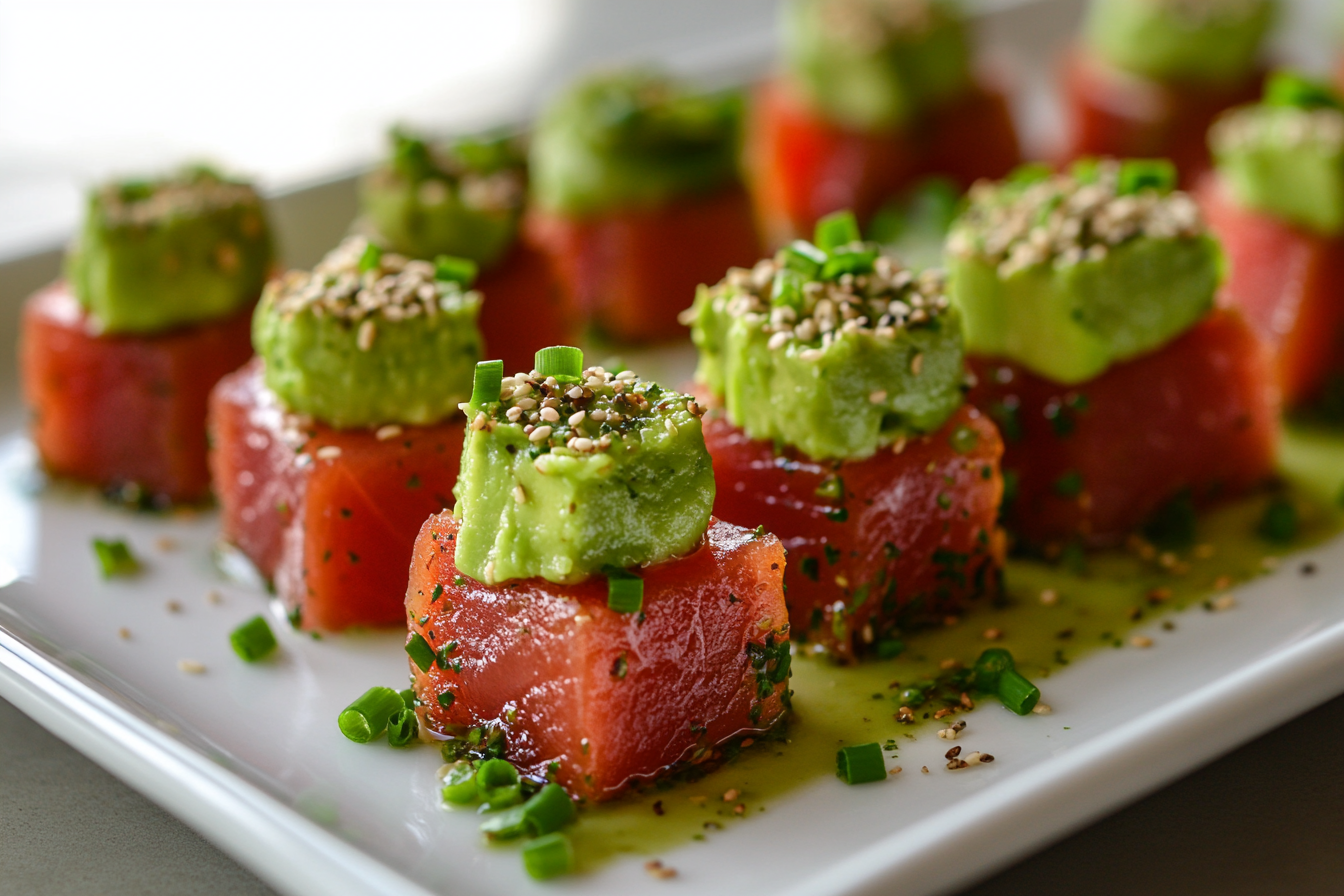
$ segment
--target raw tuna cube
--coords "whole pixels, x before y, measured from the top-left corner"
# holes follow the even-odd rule
[[[1344,378],[1344,238],[1313,234],[1274,217],[1238,206],[1215,175],[1210,175],[1202,183],[1197,195],[1211,229],[1220,239],[1231,271],[1220,298],[1227,304],[1239,308],[1256,331],[1274,347],[1286,406],[1300,406],[1318,400],[1333,378]]]
[[[1197,505],[1243,493],[1272,475],[1277,452],[1279,398],[1269,350],[1238,313],[1217,310],[1190,330],[1153,353],[1117,364],[1090,381],[1071,387],[1050,382],[1011,363],[979,356],[969,359],[979,382],[968,398],[1000,424],[1006,448],[1003,461],[1004,476],[1016,481],[1016,495],[1005,499],[1005,522],[1010,531],[1029,544],[1050,548],[1077,539],[1092,547],[1119,544],[1170,499],[1187,490]]]
[[[1120,158],[1169,158],[1180,172],[1182,187],[1192,187],[1211,164],[1206,134],[1215,117],[1229,107],[1258,99],[1262,77],[1258,74],[1242,83],[1220,88],[1165,84],[1121,71],[1077,50],[1068,55],[1059,79],[1065,90],[1065,111],[1068,128],[1064,156],[1069,160],[1087,156],[1112,156]]]
[[[865,132],[837,126],[812,110],[778,81],[771,81],[757,91],[746,135],[746,169],[761,230],[770,245],[779,245],[796,236],[810,236],[818,217],[840,209],[852,209],[864,222],[887,200],[926,175],[943,174],[967,185],[979,177],[1001,177],[1020,161],[1016,133],[1004,96],[989,89],[975,89],[962,100],[934,112],[915,129]]]
[[[633,781],[653,779],[678,763],[712,761],[719,746],[736,737],[765,731],[779,720],[788,706],[788,627],[782,587],[784,551],[776,538],[712,519],[704,544],[690,555],[643,569],[643,611],[622,614],[607,608],[608,584],[601,576],[567,587],[535,578],[488,587],[458,573],[454,563],[457,522],[447,511],[426,521],[417,541],[405,601],[411,637],[423,637],[439,657],[424,670],[410,662],[423,727],[436,734],[461,736],[474,727],[490,726],[504,733],[505,755],[525,773],[551,777],[576,795],[593,800],[611,799]]]
[[[127,486],[152,503],[202,501],[209,496],[210,480],[207,466],[206,413],[208,394],[217,381],[251,356],[249,309],[220,320],[149,335],[95,335],[90,317],[61,282],[32,295],[23,310],[20,361],[24,398],[33,413],[31,435],[46,468],[53,474],[80,479],[126,494]]]
[[[589,218],[574,218],[533,209],[525,222],[527,238],[547,254],[572,303],[606,334],[620,341],[639,342],[684,337],[685,329],[676,318],[691,303],[699,284],[717,281],[728,267],[752,265],[760,253],[747,194],[736,186],[706,196],[685,196],[655,209],[614,211]]]
[[[351,627],[401,624],[406,571],[417,532],[427,517],[451,505],[465,427],[461,421],[430,426],[339,430],[285,412],[263,383],[260,359],[222,380],[210,398],[211,464],[221,505],[222,539],[240,549],[274,585],[300,627],[311,630],[339,630]]]
[[[745,526],[761,525],[781,538],[790,558],[785,575],[792,630],[796,639],[825,644],[838,658],[849,658],[879,641],[895,638],[898,624],[941,618],[962,608],[966,600],[996,593],[1005,544],[996,522],[1003,486],[998,463],[1004,448],[994,425],[973,407],[963,406],[935,434],[910,439],[861,461],[816,461],[792,449],[777,451],[771,443],[751,439],[719,413],[705,419],[704,432],[719,484],[713,509],[717,517]]]

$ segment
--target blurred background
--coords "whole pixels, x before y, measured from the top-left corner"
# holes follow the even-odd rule
[[[436,130],[457,130],[520,121],[576,73],[619,62],[650,61],[712,81],[745,81],[772,65],[777,0],[344,0],[125,0],[116,4],[94,0],[4,1],[0,3],[0,261],[60,244],[75,227],[83,185],[108,175],[159,169],[190,159],[208,159],[256,179],[272,193],[352,174],[380,156],[387,125],[404,121]],[[1030,148],[1040,151],[1056,123],[1048,81],[1055,59],[1020,49],[1045,45],[1062,49],[1076,30],[1084,4],[1075,0],[968,0],[966,6],[982,13],[978,36],[989,61],[1019,82],[1018,110]],[[1294,0],[1275,40],[1275,55],[1311,69],[1326,70],[1335,58],[1339,18],[1333,0]]]

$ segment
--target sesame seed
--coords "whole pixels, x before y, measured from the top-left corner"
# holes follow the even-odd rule
[[[910,362],[910,371],[912,375],[917,377],[921,375],[923,367],[923,363],[924,357],[923,353],[916,353],[912,358]]]
[[[722,794],[722,802],[731,802],[737,799],[741,793],[736,789],[729,789]]]
[[[402,434],[402,426],[395,424],[389,424],[376,429],[375,436],[378,441],[386,441]]]
[[[321,460],[333,460],[341,456],[342,450],[339,446],[329,446],[320,447],[315,453],[317,458]]]
[[[1154,642],[1152,638],[1144,635],[1134,635],[1130,641],[1131,645],[1137,648],[1149,648],[1153,646]]]
[[[1042,715],[1048,715],[1052,713],[1052,708],[1050,705],[1038,702],[1031,712]]]
[[[560,416],[557,410],[553,407],[544,407],[540,413],[541,419],[549,423],[553,423],[558,422]]]
[[[819,349],[807,349],[800,352],[798,356],[802,360],[808,362],[812,362],[820,360],[823,356],[824,353]]]
[[[181,612],[182,608],[181,603],[175,600],[170,600],[165,603],[165,608],[167,612],[176,614]]]
[[[223,603],[223,596],[217,591],[212,590],[207,592],[205,598],[206,602],[212,605],[219,605]]]
[[[169,552],[173,551],[177,548],[178,544],[176,540],[167,536],[160,536],[155,542],[157,549],[163,552]]]
[[[357,345],[360,350],[365,352],[369,351],[372,347],[377,334],[376,326],[372,320],[365,320],[359,327],[357,335]]]
[[[580,410],[572,414],[568,419],[568,425],[572,427],[578,427],[584,420],[586,416],[586,411]]]
[[[548,426],[541,426],[533,430],[528,437],[531,442],[536,443],[546,440],[551,436],[552,431],[552,427]]]
[[[869,401],[873,404],[880,404],[886,401],[888,394],[885,390],[877,390],[869,394]]]
[[[985,630],[983,634],[984,639],[992,641],[1001,640],[1004,634],[1003,631],[997,628],[991,628]]]
[[[587,453],[594,450],[595,444],[591,439],[584,437],[579,437],[572,440],[572,449],[583,453]]]
[[[178,659],[177,666],[180,671],[189,674],[202,674],[207,670],[203,663],[189,659]]]
[[[1046,589],[1041,591],[1039,598],[1040,604],[1047,606],[1053,606],[1057,604],[1059,599],[1058,593],[1053,589]]]
[[[123,640],[130,640],[132,636],[130,629],[125,627],[120,627],[117,631],[118,637]]]
[[[1215,598],[1211,601],[1211,605],[1214,610],[1220,612],[1229,610],[1234,608],[1237,604],[1236,598],[1231,594],[1224,594]]]
[[[518,483],[515,487],[513,491],[514,498],[517,504],[524,504],[527,502],[528,498],[526,491],[522,485]]]
[[[675,423],[671,418],[664,418],[664,425],[666,430],[670,435],[675,436],[678,434],[678,428]]]

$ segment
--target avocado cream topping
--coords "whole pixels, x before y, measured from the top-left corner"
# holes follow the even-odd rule
[[[534,135],[530,156],[533,198],[545,210],[573,216],[593,215],[618,209],[655,207],[685,195],[709,192],[736,181],[743,99],[736,93],[702,93],[647,71],[594,76],[567,91],[543,114]]]
[[[1087,44],[1106,61],[1127,71],[1161,81],[1219,86],[1233,84],[1252,75],[1260,47],[1274,19],[1278,4],[1272,0],[1093,0],[1085,27]]]
[[[854,242],[825,251],[801,240],[749,270],[734,267],[716,287],[701,287],[694,306],[684,316],[701,355],[696,375],[723,401],[729,420],[753,438],[781,441],[815,458],[862,458],[907,435],[936,430],[962,402],[962,344],[958,312],[950,307],[941,270],[931,269],[916,275],[868,243]],[[851,269],[835,273],[838,263]]]
[[[1155,349],[1197,322],[1210,308],[1221,277],[1221,253],[1191,196],[1173,190],[1176,175],[1169,163],[1135,160],[1125,162],[1085,160],[1063,175],[1028,165],[1001,183],[980,182],[972,188],[968,207],[954,225],[947,241],[947,259],[953,301],[962,309],[968,352],[1010,358],[1057,382],[1076,383],[1099,374],[1112,363]]]
[[[1321,234],[1334,235],[1344,229],[1344,99],[1329,85],[1281,72],[1270,80],[1263,103],[1240,107],[1224,114],[1210,130],[1210,141],[1223,182],[1239,205],[1275,216]]]
[[[593,365],[565,377],[534,370],[501,379],[499,400],[463,405],[470,420],[457,487],[455,514],[463,521],[457,537],[456,562],[461,572],[487,584],[539,576],[554,582],[577,582],[608,567],[627,568],[652,564],[694,550],[706,530],[714,495],[713,471],[699,422],[703,411],[690,396],[663,388],[626,370],[615,374]]]
[[[160,180],[110,182],[90,192],[84,223],[67,259],[67,273],[75,296],[105,333],[150,333],[227,316],[257,300],[272,263],[272,242],[261,199],[251,185],[223,177],[207,167],[192,167]]]
[[[429,424],[450,415],[470,393],[474,366],[481,353],[481,339],[476,327],[481,295],[466,289],[475,270],[469,262],[442,256],[433,263],[382,251],[361,237],[350,237],[310,271],[292,271],[268,284],[254,319],[252,342],[265,361],[265,381],[291,411],[311,415],[336,427],[372,426],[386,423]]]
[[[392,156],[360,182],[360,202],[365,217],[379,244],[414,258],[430,258],[443,254],[468,258],[487,268],[497,262],[512,244],[523,203],[525,183],[523,152],[517,141],[508,137],[430,141],[396,128],[390,134]]]
[[[783,18],[785,59],[791,82],[820,114],[843,125],[868,130],[902,127],[928,109],[960,96],[970,85],[970,46],[963,15],[955,3],[945,0],[794,0],[786,5]]]

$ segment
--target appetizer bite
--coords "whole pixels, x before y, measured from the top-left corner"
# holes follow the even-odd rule
[[[581,315],[607,335],[620,341],[650,341],[683,336],[676,317],[698,284],[712,280],[729,265],[749,263],[759,252],[749,201],[740,181],[737,166],[742,104],[736,93],[703,94],[646,72],[595,76],[568,90],[540,119],[531,149],[532,204],[526,223],[528,238],[546,252]]]
[[[222,507],[222,538],[251,560],[288,606],[295,626],[318,631],[401,623],[407,561],[424,518],[450,505],[465,426],[452,418],[468,395],[482,343],[475,324],[481,300],[463,279],[461,259],[442,259],[438,265],[383,252],[360,236],[344,241],[310,272],[295,270],[268,284],[256,312],[252,335],[258,358],[219,383],[210,399],[211,465]]]
[[[155,506],[206,500],[210,489],[205,421],[208,393],[217,381],[250,357],[249,319],[272,263],[272,242],[262,201],[249,184],[225,178],[205,167],[192,167],[163,179],[111,182],[93,189],[88,196],[83,225],[66,259],[66,279],[41,290],[25,303],[21,324],[20,367],[25,401],[32,412],[31,435],[45,469],[54,474],[92,483],[131,503]]]
[[[977,178],[1003,176],[1020,160],[1017,137],[1005,97],[974,77],[966,21],[959,5],[948,0],[792,0],[783,7],[784,72],[758,89],[749,120],[746,154],[748,176],[761,232],[772,247],[809,232],[822,215],[848,207],[865,221],[883,202],[920,177],[939,172],[966,186]]]
[[[978,381],[970,400],[1000,424],[1006,447],[1003,465],[1014,497],[1004,499],[1007,525],[1025,544],[1052,549],[1077,540],[1090,547],[1118,543],[1174,500],[1195,506],[1243,493],[1272,474],[1277,436],[1278,393],[1269,352],[1238,312],[1213,309],[1222,266],[1221,254],[1190,195],[1174,191],[1175,171],[1166,162],[1089,160],[1062,175],[1029,166],[1002,183],[979,183],[949,237],[947,254],[953,302],[962,310],[970,362]]]
[[[1080,47],[1069,55],[1061,79],[1064,86],[1067,124],[1066,156],[1166,157],[1175,163],[1183,185],[1193,185],[1210,164],[1205,133],[1220,111],[1255,98],[1262,77],[1257,61],[1278,7],[1276,0],[1092,0]]]
[[[405,605],[410,631],[407,648],[423,728],[455,739],[464,752],[493,750],[526,774],[556,781],[579,798],[605,801],[635,781],[657,778],[681,764],[713,761],[728,741],[765,732],[782,718],[789,703],[789,628],[782,586],[785,551],[774,536],[712,519],[715,484],[695,400],[625,372],[583,366],[580,350],[556,346],[539,353],[535,370],[502,379],[500,362],[479,365],[454,509],[425,521],[415,547]]]
[[[1221,118],[1209,134],[1217,168],[1201,185],[1199,197],[1210,226],[1222,241],[1230,264],[1230,275],[1222,294],[1227,303],[1240,309],[1259,334],[1275,347],[1285,403],[1290,406],[1315,405],[1332,394],[1344,400],[1344,98],[1330,86],[1282,72],[1270,78],[1263,102],[1235,109]]]
[[[502,358],[510,370],[530,364],[537,350],[571,334],[576,320],[544,255],[520,238],[519,229],[526,189],[526,159],[520,139],[504,137],[431,141],[396,128],[390,132],[391,156],[359,182],[362,223],[372,241],[388,250],[415,259],[433,259],[443,255],[469,260],[481,271],[475,287],[484,296],[478,322],[488,356]]]
[[[744,526],[763,526],[780,537],[789,555],[786,579],[793,638],[824,645],[843,660],[865,650],[890,655],[899,650],[899,630],[958,611],[966,601],[996,591],[1005,546],[996,524],[1003,484],[998,467],[1003,447],[993,423],[963,400],[965,375],[960,315],[949,303],[940,269],[914,275],[896,259],[861,241],[853,215],[840,212],[819,222],[815,244],[797,241],[749,270],[734,269],[715,287],[702,287],[688,316],[700,355],[697,377],[716,404],[705,424],[705,438],[721,487],[715,500],[715,515]]]

